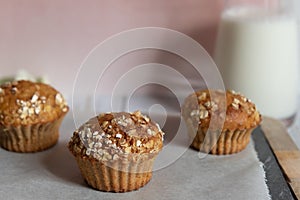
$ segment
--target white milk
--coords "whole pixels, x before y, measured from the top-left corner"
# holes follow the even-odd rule
[[[226,87],[241,92],[251,99],[255,103],[262,114],[282,119],[290,117],[296,112],[297,108],[298,65],[298,36],[296,19],[286,16],[264,16],[263,12],[257,8],[232,8],[223,14],[220,25],[215,55],[215,62],[219,67]]]

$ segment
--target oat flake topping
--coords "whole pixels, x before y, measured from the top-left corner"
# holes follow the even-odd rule
[[[77,130],[74,133],[69,144],[70,150],[74,153],[84,154],[88,156],[91,156],[98,160],[105,161],[117,160],[135,154],[156,154],[162,147],[163,136],[164,134],[157,124],[151,121],[148,117],[143,115],[138,111],[131,113],[127,113],[123,112],[119,113],[105,113],[91,119]]]
[[[199,127],[197,126],[203,127],[207,126],[210,122],[211,118],[217,121],[226,120],[223,127],[224,129],[228,128],[233,129],[237,128],[240,129],[244,129],[250,127],[254,127],[261,121],[261,117],[255,106],[251,101],[243,95],[237,92],[229,90],[227,90],[225,94],[223,91],[203,90],[194,93],[187,97],[183,106],[183,115],[185,120],[188,124],[192,124],[195,129]],[[197,100],[195,103],[195,98]]]
[[[64,113],[68,111],[68,107],[66,102],[60,93],[50,86],[45,84],[40,83],[36,83],[28,81],[13,81],[1,85],[0,90],[0,123],[9,125],[10,124],[16,124],[14,125],[24,124],[25,125],[40,122],[41,119],[46,121],[50,121],[61,115],[61,113]]]

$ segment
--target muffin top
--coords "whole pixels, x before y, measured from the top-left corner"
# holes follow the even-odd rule
[[[222,130],[242,130],[256,127],[261,121],[261,116],[257,110],[255,105],[247,98],[241,94],[236,92],[227,90],[225,95],[224,91],[208,90],[204,90],[202,91],[198,91],[188,96],[186,99],[182,110],[184,119],[192,123],[196,127],[200,127],[203,129],[209,128],[212,130],[216,129],[221,126],[224,121],[224,124]],[[214,121],[210,124],[211,119]]]
[[[50,86],[46,84],[27,81],[22,80],[18,81],[9,82],[5,83],[0,86],[0,125],[11,125],[15,126],[22,125],[30,125],[40,123],[50,122],[58,118],[64,114],[68,111],[68,107],[62,95],[56,90]]]
[[[123,112],[115,113],[107,113],[101,114],[91,119],[80,127],[79,129],[75,131],[70,141],[68,146],[71,152],[75,155],[86,156],[94,158],[100,161],[112,161],[121,159],[126,160],[139,158],[143,155],[148,158],[151,156],[155,155],[162,149],[163,143],[163,133],[158,124],[154,122],[148,117],[143,115],[138,111],[131,113]]]

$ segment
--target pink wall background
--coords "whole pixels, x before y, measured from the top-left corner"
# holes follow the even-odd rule
[[[197,41],[212,55],[217,29],[217,25],[223,4],[223,0],[137,0],[124,1],[110,0],[88,0],[84,1],[60,0],[4,0],[0,2],[0,76],[12,75],[19,69],[26,69],[31,73],[38,75],[46,75],[54,86],[65,94],[70,94],[76,73],[82,61],[95,46],[110,36],[125,30],[140,27],[150,26],[163,27],[176,30],[186,34]]]

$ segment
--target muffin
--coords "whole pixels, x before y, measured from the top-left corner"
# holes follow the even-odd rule
[[[198,91],[188,96],[185,100],[182,110],[182,115],[186,123],[188,133],[192,141],[191,147],[202,152],[220,155],[237,153],[245,149],[250,140],[252,131],[261,123],[261,116],[252,102],[244,96],[233,91],[227,91],[225,92],[213,90],[204,90],[202,91]]]
[[[0,86],[0,146],[7,150],[17,152],[35,152],[44,150],[56,144],[59,136],[59,127],[65,115],[68,111],[68,107],[62,95],[57,90],[46,84],[21,80],[23,81],[18,81],[8,82]]]
[[[132,113],[121,112],[117,113],[107,113],[101,114],[91,119],[74,132],[72,137],[68,145],[69,150],[75,157],[81,172],[88,185],[100,191],[113,192],[124,192],[136,190],[148,183],[152,176],[152,167],[155,159],[163,145],[163,133],[158,124],[147,117],[142,115],[139,111]]]

